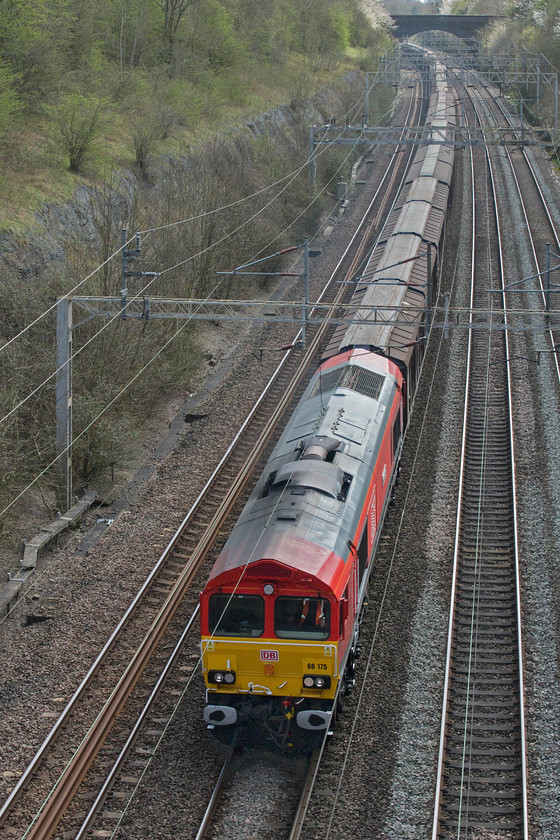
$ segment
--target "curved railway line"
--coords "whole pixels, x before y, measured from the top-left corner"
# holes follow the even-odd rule
[[[166,656],[157,667],[160,677],[152,675],[145,687],[144,671],[155,663],[155,651],[170,647],[174,650],[171,660],[179,654],[179,627],[194,620],[197,608],[190,593],[190,615],[180,612],[201,563],[217,539],[227,517],[263,456],[267,446],[289,405],[303,389],[306,374],[317,365],[327,330],[327,323],[309,331],[308,346],[302,360],[297,353],[287,351],[268,386],[214,474],[187,515],[154,569],[24,774],[14,788],[0,812],[0,824],[29,838],[49,838],[60,830],[76,832],[75,825],[81,825],[78,836],[85,836],[93,824],[96,812],[106,799],[117,772],[113,767],[100,784],[93,782],[88,773],[101,749],[119,755],[115,765],[124,766],[126,752],[135,744],[139,723],[146,715],[153,683],[159,686],[164,670],[171,667]],[[334,274],[340,279],[352,277],[389,208],[390,198],[398,189],[399,174],[406,169],[402,155],[394,154],[392,171],[386,173],[369,206],[368,213],[342,257]],[[321,298],[322,303],[331,302],[333,308],[348,295],[348,286],[329,282]],[[85,779],[87,798],[94,800],[94,806],[83,820],[83,806],[71,804]],[[131,699],[139,707],[132,725],[123,711]],[[418,87],[410,105],[417,120],[422,98]],[[172,642],[166,632],[170,627],[176,628]],[[141,682],[144,701],[137,698]],[[114,725],[118,720],[125,720],[126,726]]]

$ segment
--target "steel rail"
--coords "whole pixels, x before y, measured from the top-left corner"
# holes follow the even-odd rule
[[[227,756],[215,786],[198,831],[195,840],[204,840],[211,826],[212,821],[214,817],[226,783],[230,774],[234,759],[236,755],[236,748],[232,747]]]
[[[528,816],[527,779],[527,753],[524,699],[525,695],[524,682],[521,612],[521,583],[520,579],[516,479],[514,435],[511,366],[507,363],[506,368],[509,430],[511,445],[511,481],[513,525],[512,532],[514,547],[514,565],[516,588],[517,640],[518,683],[519,701],[522,781],[521,785],[522,807],[522,832],[523,840],[528,840],[529,836]],[[505,291],[505,274],[503,262],[503,252],[501,238],[501,230],[497,205],[493,169],[491,163],[489,149],[486,147],[486,155],[488,159],[497,218],[501,275],[503,291],[502,296],[502,304],[507,322],[507,305]],[[509,359],[509,336],[506,328],[504,335],[506,350],[506,359]]]
[[[45,804],[26,833],[26,840],[44,840],[51,837],[73,798],[95,757],[101,748],[117,716],[121,711],[145,668],[183,597],[188,589],[196,571],[196,560],[189,563],[179,578],[140,645],[96,719],[85,736]]]
[[[511,168],[526,225],[532,251],[534,264],[538,273],[538,278],[544,306],[546,306],[546,293],[543,280],[543,274],[540,267],[529,220],[522,194],[522,192],[510,151],[506,148],[506,152]],[[522,144],[521,151],[544,209],[554,240],[556,248],[560,253],[560,238],[557,231],[534,168],[525,149]],[[560,360],[556,351],[556,345],[553,328],[547,330],[553,351],[557,378],[560,383]],[[507,113],[500,100],[494,100],[503,116],[513,127],[513,118]]]
[[[310,758],[308,769],[292,825],[288,840],[299,840],[303,830],[305,818],[319,770],[321,760],[328,736],[326,732],[321,747],[313,752]]]
[[[462,504],[466,463],[467,425],[470,388],[470,379],[473,332],[469,330],[467,347],[466,372],[464,395],[464,409],[462,429],[462,440],[459,471],[459,485],[457,506],[455,539],[453,559],[452,582],[450,597],[450,608],[448,624],[447,650],[444,675],[443,695],[443,705],[442,709],[434,807],[434,818],[432,832],[432,840],[438,840],[440,801],[442,789],[443,771],[445,752],[445,737],[447,718],[447,707],[451,669],[451,660],[454,624],[455,620],[455,600],[458,576],[459,554],[459,521]],[[469,154],[471,178],[471,226],[472,230],[471,253],[471,284],[470,307],[474,306],[475,251],[476,241],[475,234],[476,224],[475,201],[475,172],[472,148],[469,146]]]
[[[131,731],[129,736],[118,757],[107,776],[103,785],[74,839],[81,840],[91,828],[99,811],[105,802],[122,768],[140,733],[141,728],[145,722],[160,692],[164,683],[174,666],[180,654],[183,644],[193,628],[196,619],[199,613],[198,604],[193,614],[183,631],[160,675],[148,700],[142,709]]]

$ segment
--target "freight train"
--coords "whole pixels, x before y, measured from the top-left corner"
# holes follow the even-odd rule
[[[357,307],[346,323],[339,326],[219,556],[200,598],[202,668],[206,689],[205,723],[220,740],[263,738],[280,747],[296,744],[314,746],[330,727],[338,698],[352,687],[370,571],[397,473],[403,437],[420,371],[426,336],[426,295],[436,284],[426,280],[437,276],[453,172],[452,126],[455,120],[455,104],[444,67],[435,61],[432,68],[433,87],[426,122],[427,142],[418,149],[387,224],[365,266],[353,297]],[[382,308],[385,318],[373,318]]]

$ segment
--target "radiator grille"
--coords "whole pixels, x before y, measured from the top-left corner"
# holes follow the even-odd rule
[[[366,396],[378,400],[386,376],[358,366],[351,365],[341,369],[330,370],[320,376],[310,394],[310,398],[321,392],[326,393],[338,387],[345,387]]]

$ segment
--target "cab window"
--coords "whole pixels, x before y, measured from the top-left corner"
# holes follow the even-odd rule
[[[282,596],[277,598],[275,602],[274,619],[275,635],[280,638],[291,638],[317,640],[327,639],[330,635],[330,603],[326,598],[313,597],[307,598]]]
[[[264,600],[261,596],[218,593],[211,596],[209,602],[209,634],[220,636],[234,636],[257,637],[262,635],[264,630]]]

